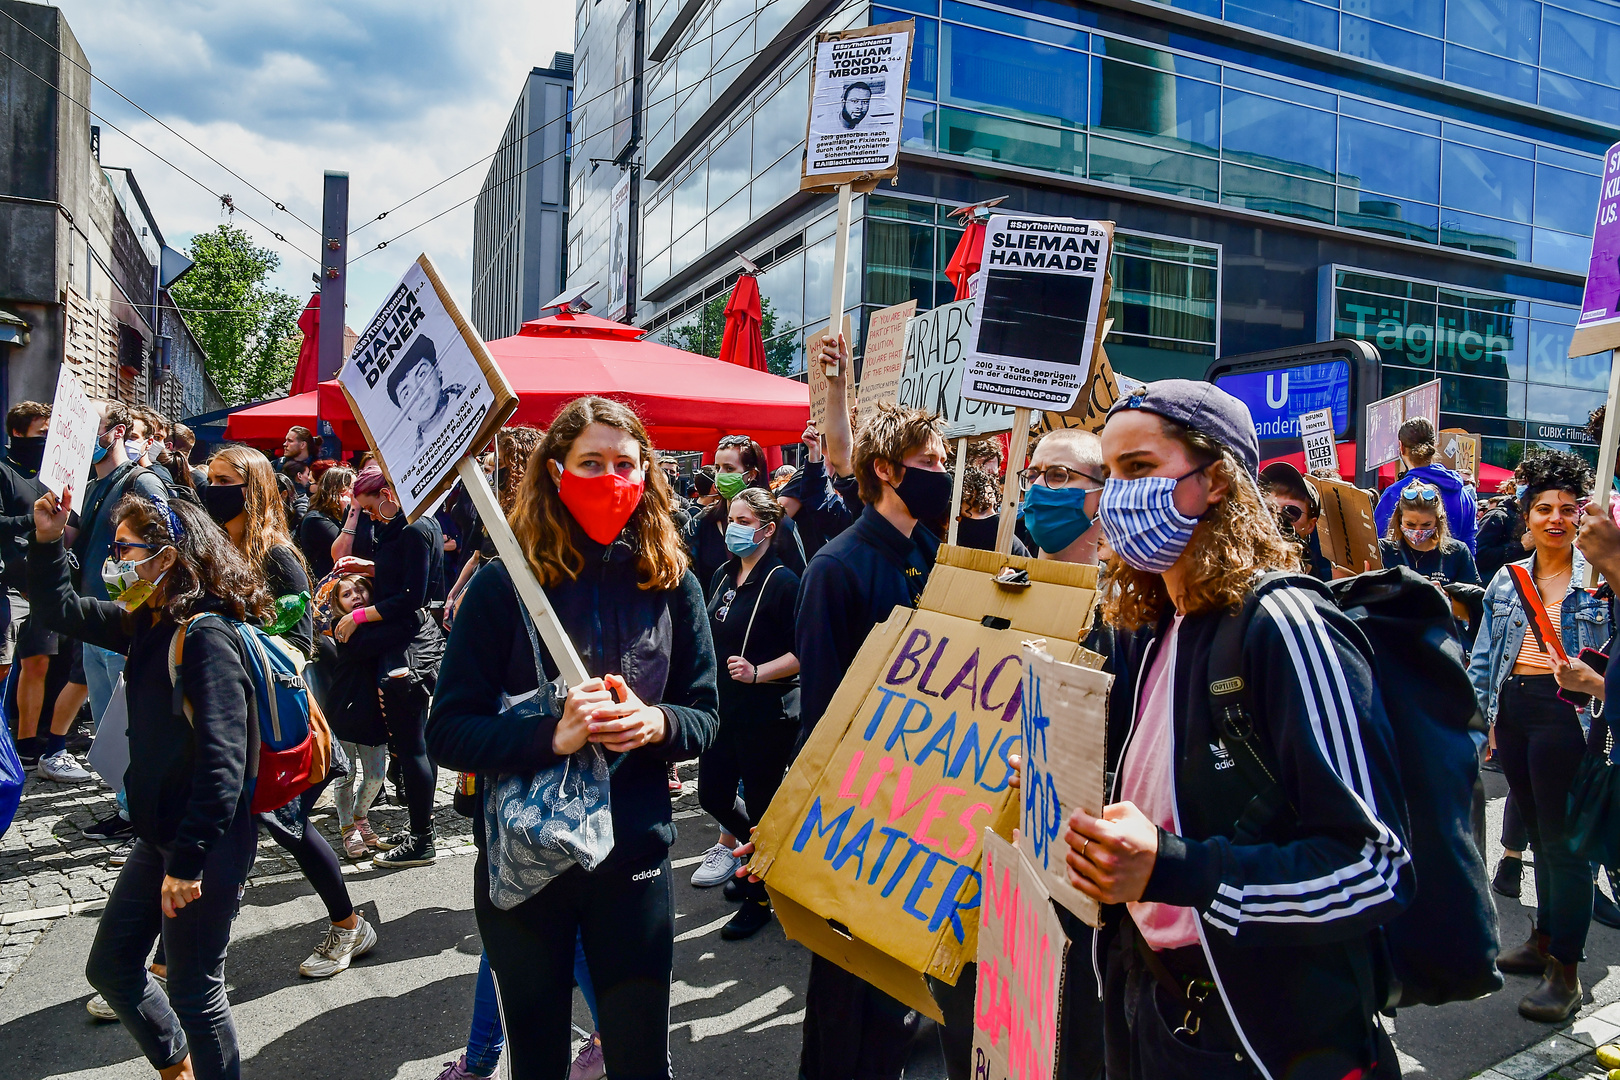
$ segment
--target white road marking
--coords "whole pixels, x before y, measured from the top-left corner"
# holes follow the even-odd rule
[[[675,936],[674,942],[678,943],[707,935],[719,929],[731,920],[732,915],[728,914],[707,924],[684,932]]]
[[[794,1013],[779,1015],[747,1029],[747,1033],[757,1033],[773,1027],[798,1025],[804,1021],[806,1010],[802,1009]]]
[[[688,1027],[690,1031],[690,1041],[695,1043],[709,1037],[726,1034],[741,1029],[765,1019],[794,997],[794,993],[784,986],[779,986],[755,999],[719,1016],[684,1021],[670,1026],[671,1033],[682,1027]]]
[[[670,999],[670,1009],[695,1001],[712,999],[737,984],[737,980],[727,980],[711,987],[694,987],[678,979],[671,984]]]

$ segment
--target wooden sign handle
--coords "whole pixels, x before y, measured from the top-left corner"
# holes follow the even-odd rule
[[[958,542],[959,524],[964,490],[965,468],[968,440],[965,436],[957,439],[951,509],[948,521],[948,534],[947,543],[954,546]]]
[[[1001,507],[999,517],[995,550],[1001,554],[1010,554],[1019,497],[1018,473],[1023,467],[1028,448],[1031,409],[1019,406],[1015,413],[1008,456],[1006,464]]]
[[[1596,482],[1592,498],[1603,512],[1607,514],[1617,456],[1617,442],[1620,438],[1620,348],[1611,352],[1611,371],[1602,440],[1599,450]],[[1596,566],[1588,562],[1586,588],[1597,588],[1599,574]]]
[[[836,328],[842,325],[845,302],[845,284],[848,254],[848,243],[852,210],[852,192],[850,183],[838,184],[838,205],[835,232],[835,244],[831,288],[831,312],[828,325],[830,333],[838,333]],[[829,364],[824,367],[827,377],[836,377],[839,373],[837,364]],[[853,343],[846,341],[846,346],[853,352]]]
[[[534,575],[509,523],[475,458],[469,454],[457,464],[456,470],[510,575],[518,594],[528,609],[538,632],[567,686],[574,687],[591,678]]]

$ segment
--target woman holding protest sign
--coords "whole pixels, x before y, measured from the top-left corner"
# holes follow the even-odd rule
[[[1485,718],[1492,727],[1497,757],[1533,848],[1538,913],[1529,940],[1497,957],[1504,973],[1541,976],[1540,984],[1519,1002],[1521,1016],[1545,1022],[1560,1022],[1579,1009],[1583,994],[1577,972],[1593,913],[1592,870],[1568,845],[1568,798],[1592,723],[1585,695],[1603,696],[1602,678],[1578,657],[1583,649],[1603,650],[1612,633],[1608,606],[1585,590],[1586,560],[1574,545],[1580,512],[1592,483],[1592,469],[1576,454],[1552,451],[1525,458],[1519,475],[1526,491],[1519,502],[1534,549],[1529,558],[1499,568],[1488,587],[1469,670]]]
[[[590,396],[570,402],[554,420],[524,480],[511,521],[528,565],[512,569],[499,560],[480,570],[468,586],[453,628],[427,734],[435,760],[450,768],[477,773],[491,795],[475,807],[474,907],[506,1021],[508,1061],[514,1078],[563,1076],[569,1066],[573,944],[581,939],[595,986],[607,1073],[618,1080],[669,1076],[668,1015],[673,953],[673,911],[668,849],[674,835],[666,782],[666,762],[697,757],[711,744],[717,727],[716,665],[703,596],[670,517],[671,494],[641,420],[622,403]],[[565,762],[588,765],[592,783],[609,785],[612,847],[594,867],[553,865],[535,879],[511,875],[538,855],[520,823],[524,799],[500,797],[514,776],[525,789],[535,774],[563,775]],[[560,624],[595,677],[564,690],[510,578],[512,573],[532,573],[544,587]]]
[[[719,570],[709,588],[708,614],[717,658],[724,658],[725,670],[717,679],[721,724],[714,741],[699,761],[698,792],[700,803],[726,830],[698,869],[711,871],[710,885],[730,881],[739,863],[732,852],[738,838],[747,838],[770,803],[794,755],[798,732],[798,661],[793,652],[799,576],[785,566],[770,545],[786,515],[770,493],[750,487],[732,499],[725,541],[733,557]],[[727,941],[747,938],[770,922],[770,909],[762,884],[746,883],[735,886],[743,905],[720,933]]]
[[[254,859],[256,832],[248,781],[250,704],[255,688],[236,634],[224,619],[260,621],[272,616],[272,601],[259,569],[248,563],[203,511],[184,502],[156,503],[131,495],[114,506],[112,555],[98,572],[118,596],[109,602],[78,596],[70,582],[68,560],[61,541],[75,492],[70,487],[61,501],[48,492],[36,502],[28,568],[32,615],[54,630],[128,656],[125,679],[130,735],[126,793],[136,839],[103,911],[85,973],[161,1076],[233,1080],[240,1075],[240,1057],[224,981],[224,960],[239,893]],[[169,647],[179,625],[195,619],[187,632],[180,688],[193,709],[190,717],[175,714]],[[167,947],[166,984],[150,977],[145,965],[155,940]]]

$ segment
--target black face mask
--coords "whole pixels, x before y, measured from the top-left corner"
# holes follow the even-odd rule
[[[199,490],[198,493],[209,515],[222,526],[245,512],[245,485],[228,485],[212,484]]]
[[[10,440],[10,456],[17,463],[37,473],[42,464],[47,437],[43,436],[32,437],[12,436]]]
[[[939,531],[946,519],[950,508],[953,486],[951,474],[941,471],[937,472],[917,467],[906,468],[902,481],[893,488],[912,516],[932,530]]]

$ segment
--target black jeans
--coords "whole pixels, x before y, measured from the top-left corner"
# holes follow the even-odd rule
[[[435,771],[429,759],[425,743],[425,725],[427,720],[429,697],[428,691],[409,677],[391,678],[380,679],[384,716],[389,740],[400,766],[407,805],[411,833],[425,836],[433,831],[433,814]]]
[[[232,1080],[240,1076],[240,1059],[223,974],[231,923],[237,910],[242,886],[254,859],[257,834],[254,817],[243,809],[208,855],[203,871],[201,897],[167,919],[161,911],[161,888],[166,860],[161,850],[144,840],[137,840],[116,881],[99,924],[86,967],[86,979],[105,998],[155,1069],[176,1065],[189,1054],[198,1080]],[[146,959],[160,934],[167,965],[167,993],[147,974]]]
[[[1537,930],[1549,937],[1548,951],[1563,964],[1579,963],[1590,925],[1593,900],[1591,866],[1569,849],[1566,815],[1569,791],[1586,746],[1574,708],[1557,698],[1554,676],[1509,676],[1501,690],[1496,725],[1496,744],[1505,777],[1535,853],[1534,869],[1537,892]]]
[[[910,1045],[919,1023],[916,1012],[824,957],[812,955],[806,994],[806,1008],[799,1075],[802,1080],[898,1080],[902,1073]]]
[[[259,818],[277,844],[292,855],[306,878],[321,898],[333,923],[343,921],[353,913],[353,905],[341,872],[341,865],[326,839],[308,820],[309,811],[319,799],[328,784],[324,782],[307,790],[280,812],[260,814]]]
[[[505,1033],[508,1066],[512,1080],[555,1080],[568,1074],[571,1058],[571,1015],[576,934],[581,942],[596,995],[599,1027],[607,1072],[615,1080],[669,1080],[668,1044],[669,998],[673,959],[674,917],[668,852],[658,851],[589,873],[576,866],[548,883],[538,894],[509,911],[501,911],[489,899],[486,855],[480,852],[474,867],[474,910],[494,979]]]
[[[724,716],[714,742],[699,756],[698,791],[700,805],[739,841],[746,841],[773,799],[794,756],[798,733],[797,723]],[[754,899],[765,900],[763,884],[751,883],[744,886],[744,893]],[[744,796],[737,794],[740,780]]]

